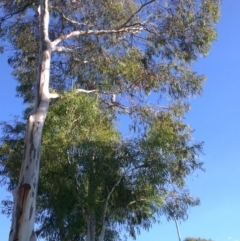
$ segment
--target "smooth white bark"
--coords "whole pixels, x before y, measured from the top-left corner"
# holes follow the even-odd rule
[[[122,33],[128,33],[126,32],[133,33],[137,33],[143,30],[143,28],[140,23],[139,25],[141,26],[135,27],[124,27],[119,29],[101,30],[79,30],[73,31],[67,34],[63,35],[56,39],[52,42],[54,46],[58,45],[61,42],[72,37],[90,35],[101,35],[105,34]]]
[[[39,28],[40,46],[38,68],[37,84],[34,109],[33,114],[29,116],[27,123],[24,152],[23,160],[18,185],[14,193],[14,204],[11,229],[9,237],[9,241],[36,241],[37,237],[34,231],[34,227],[36,204],[37,191],[39,175],[40,152],[42,132],[44,123],[48,109],[50,96],[49,91],[49,82],[51,51],[50,42],[48,38],[48,27],[49,21],[48,0],[39,0]]]

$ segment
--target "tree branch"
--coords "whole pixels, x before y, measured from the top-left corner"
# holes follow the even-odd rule
[[[42,226],[42,227],[35,231],[35,232],[37,236],[38,237],[44,229],[48,228],[51,224],[50,222],[46,224]],[[51,218],[50,217],[50,219],[51,219]]]
[[[80,92],[86,93],[91,93],[100,91],[98,90],[91,90],[79,89],[74,90],[78,93],[82,93]]]
[[[146,2],[143,4],[141,6],[137,11],[130,16],[130,17],[125,23],[120,26],[120,29],[127,25],[135,15],[141,11],[146,5],[150,4],[156,0],[152,0],[148,2]]]
[[[74,52],[74,49],[69,48],[62,46],[53,46],[52,51],[59,52]]]
[[[57,8],[53,6],[49,7],[59,13],[62,17],[64,19],[73,24],[75,24],[81,26],[88,26],[88,27],[93,25],[89,25],[85,23],[78,22],[69,18],[57,9]]]
[[[99,239],[99,241],[103,241],[105,235],[106,223],[106,216],[108,204],[110,198],[115,189],[121,181],[123,177],[125,174],[124,172],[119,178],[115,184],[113,186],[110,192],[109,192],[105,202],[102,218],[102,224],[101,233]]]
[[[102,234],[105,224],[105,221],[107,209],[109,200],[116,187],[118,186],[124,176],[128,173],[136,169],[141,168],[146,166],[143,165],[138,166],[133,168],[129,168],[122,173],[115,184],[113,186],[111,190],[108,194],[105,202],[103,213],[102,222],[103,224],[100,237],[103,235]],[[133,201],[128,204],[129,205],[134,204],[132,203],[139,201],[137,200],[135,201]],[[143,200],[145,199],[141,199],[139,200]],[[101,240],[101,237],[100,240],[101,241],[104,239]]]
[[[50,99],[54,99],[60,97],[61,95],[57,93],[50,93],[49,96]]]
[[[23,12],[24,11],[33,4],[31,3],[33,2],[29,2],[27,3],[25,4],[27,5],[21,6],[23,7],[19,9],[14,12],[10,13],[6,15],[0,19],[0,24],[6,20],[7,20],[14,16],[15,15],[16,15]]]
[[[135,33],[143,30],[143,27],[141,26],[137,27],[126,27],[118,29],[104,30],[79,30],[73,31],[67,34],[61,36],[56,39],[51,43],[55,46],[56,46],[61,42],[69,38],[77,36],[84,36],[93,34],[94,35],[110,34],[115,33],[121,33],[128,32]]]

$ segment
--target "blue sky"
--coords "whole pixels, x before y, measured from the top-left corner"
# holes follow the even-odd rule
[[[188,220],[179,224],[182,239],[188,236],[206,238],[210,238],[215,241],[240,241],[240,0],[224,0],[221,9],[221,18],[217,26],[218,32],[218,40],[214,42],[211,50],[209,54],[206,58],[201,58],[195,65],[195,69],[200,73],[207,75],[208,79],[205,85],[203,95],[191,100],[192,108],[186,118],[186,122],[190,124],[195,129],[194,138],[198,141],[205,141],[204,150],[205,155],[200,157],[205,164],[206,172],[201,172],[189,178],[188,184],[193,195],[201,198],[201,205],[190,210],[189,216]],[[7,64],[7,55],[0,55],[1,68],[0,73],[0,121],[9,121],[13,119],[13,115],[20,115],[23,109],[22,100],[15,98],[15,82],[11,76],[11,69]],[[143,231],[136,241],[178,241],[175,225],[173,221],[169,222],[162,218],[162,224],[154,224],[152,229],[147,232]],[[7,240],[10,227],[10,220],[0,214],[0,240]],[[0,190],[0,199],[4,198],[7,194],[2,187]]]

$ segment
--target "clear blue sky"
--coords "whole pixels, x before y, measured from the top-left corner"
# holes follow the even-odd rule
[[[190,124],[195,130],[194,137],[197,141],[205,141],[204,150],[205,155],[201,157],[205,164],[206,172],[197,174],[189,178],[188,183],[192,194],[201,198],[201,205],[190,210],[189,219],[185,222],[180,223],[180,230],[182,239],[188,236],[206,238],[210,238],[216,241],[240,241],[240,0],[224,0],[221,9],[221,18],[217,26],[218,32],[218,39],[213,45],[209,55],[205,58],[200,58],[195,67],[198,72],[207,75],[208,79],[205,85],[203,95],[192,100],[192,108],[185,121]],[[22,111],[23,107],[20,99],[15,98],[15,82],[11,76],[11,70],[7,63],[7,55],[0,55],[1,70],[0,71],[0,120],[12,120],[13,115],[20,115]],[[143,231],[136,241],[178,241],[174,221],[168,222],[163,218],[161,224],[156,224],[147,232]],[[0,240],[7,240],[10,227],[10,220],[0,214]],[[8,194],[2,188],[0,191],[0,199],[4,198]]]

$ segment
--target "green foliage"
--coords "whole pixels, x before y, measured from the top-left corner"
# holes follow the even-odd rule
[[[131,150],[132,146],[120,142],[118,133],[113,128],[112,124],[107,117],[106,113],[101,114],[96,98],[85,95],[78,95],[71,93],[65,95],[62,99],[52,106],[45,124],[44,135],[42,146],[42,162],[41,175],[39,187],[39,198],[38,202],[40,207],[44,207],[45,210],[39,209],[38,218],[44,224],[49,223],[49,227],[41,234],[45,237],[57,239],[72,238],[79,233],[86,233],[84,226],[86,216],[93,212],[96,217],[98,235],[101,229],[104,209],[108,196],[113,187],[119,182],[110,198],[106,214],[108,221],[108,232],[112,233],[115,229],[113,223],[117,223],[124,225],[130,229],[131,235],[135,236],[134,229],[138,226],[150,227],[150,219],[154,219],[154,214],[162,203],[162,199],[154,187],[150,185],[145,175],[146,182],[142,182],[139,178],[145,178],[140,174],[138,179],[136,175],[132,181],[132,172],[139,167],[136,159],[138,154]],[[142,203],[141,206],[133,204],[139,200]],[[56,203],[56,199],[65,201]],[[43,212],[48,209],[48,216]],[[62,233],[63,226],[65,231]]]
[[[192,70],[191,65],[199,56],[208,54],[212,42],[216,37],[215,24],[219,17],[219,0],[175,0],[142,2],[131,0],[127,1],[93,0],[72,1],[52,0],[50,6],[49,41],[76,30],[83,31],[82,35],[76,35],[63,41],[58,45],[72,51],[52,52],[50,88],[61,94],[61,98],[52,101],[45,125],[42,143],[41,164],[37,213],[36,221],[40,227],[38,234],[49,240],[84,240],[87,232],[86,222],[89,216],[94,216],[96,223],[96,234],[100,234],[102,226],[106,222],[105,241],[116,240],[119,236],[119,229],[123,229],[134,239],[142,227],[148,229],[163,214],[169,219],[186,219],[189,207],[199,205],[199,200],[192,197],[186,187],[185,179],[196,169],[202,169],[202,164],[197,158],[203,143],[193,143],[192,138],[192,129],[182,120],[189,107],[188,98],[202,93],[202,88],[205,78]],[[39,50],[38,21],[36,13],[37,5],[36,1],[0,1],[0,52],[13,48],[8,61],[13,70],[13,76],[18,82],[17,93],[29,106],[26,115],[30,112],[33,101]],[[1,182],[12,191],[16,187],[24,142],[25,126],[21,121],[15,120],[14,124],[2,123],[3,129],[0,150],[0,174],[3,178]],[[132,138],[122,138],[118,125],[122,128],[121,115],[129,115]],[[11,213],[11,201],[5,200],[3,212]],[[78,88],[93,91],[91,94],[75,93]],[[89,34],[89,31],[112,31],[111,33]],[[117,101],[110,101],[112,94],[117,95]]]
[[[174,120],[168,113],[162,113],[157,119],[153,121],[151,127],[147,133],[147,140],[145,144],[149,150],[149,152],[147,155],[153,159],[158,159],[165,160],[166,164],[171,171],[170,173],[174,176],[170,177],[181,187],[185,185],[184,179],[196,168],[201,168],[203,163],[196,162],[196,156],[199,151],[201,152],[202,143],[193,144],[189,146],[189,142],[191,141],[191,130],[189,126],[178,120]]]
[[[185,238],[184,241],[212,241],[212,239],[207,239],[197,238],[193,238],[187,237],[189,238]]]
[[[89,95],[66,92],[60,99],[52,103],[45,124],[42,144],[41,165],[36,222],[40,225],[39,234],[49,240],[80,240],[86,236],[86,219],[88,215],[95,214],[97,235],[99,236],[104,219],[107,223],[106,240],[116,240],[118,228],[122,228],[134,239],[141,228],[149,229],[152,223],[156,221],[158,216],[164,214],[169,218],[186,218],[188,207],[197,205],[198,201],[190,197],[184,188],[184,178],[197,168],[201,168],[201,163],[197,162],[196,156],[201,145],[189,145],[189,138],[190,132],[189,127],[179,121],[174,120],[167,113],[163,113],[156,118],[151,118],[151,123],[144,134],[145,138],[122,140],[119,132],[115,130],[114,119],[110,112],[102,111],[97,98]],[[18,148],[23,148],[24,125],[16,121],[16,128],[4,123],[4,131],[5,135],[0,150],[2,176],[8,177],[12,184],[8,183],[9,189],[13,189],[17,183],[16,177],[20,167],[19,156]],[[11,203],[5,200],[4,204],[6,213],[11,211]],[[171,191],[168,186],[169,182],[176,187]]]
[[[110,90],[118,93],[137,98],[142,91],[148,94],[153,90],[158,92],[160,98],[168,97],[172,101],[176,98],[184,98],[201,92],[201,88],[204,78],[190,70],[191,63],[201,54],[206,55],[210,48],[211,42],[216,39],[216,32],[214,26],[219,17],[219,0],[196,1],[174,0],[169,0],[164,4],[160,1],[150,1],[142,5],[137,1],[94,1],[51,1],[50,14],[50,40],[53,40],[62,34],[76,30],[105,30],[118,29],[122,27],[139,27],[140,31],[97,35],[77,36],[64,42],[63,46],[69,46],[75,50],[71,52],[53,53],[51,69],[51,87],[60,91],[72,87],[91,89],[98,89],[104,92]],[[23,97],[25,102],[31,102],[33,98],[32,90],[36,77],[36,71],[38,51],[38,42],[37,32],[38,24],[34,9],[36,5],[35,1],[19,2],[11,2],[5,5],[3,0],[1,18],[1,39],[7,43],[11,43],[15,50],[9,60],[10,65],[14,68],[13,74],[19,84],[17,88],[18,95]],[[116,81],[117,76],[121,76],[121,80]],[[11,22],[6,20],[11,17]],[[105,99],[108,96],[100,96]]]
[[[103,114],[100,109],[98,99],[95,97],[91,97],[86,94],[79,94],[71,92],[67,93],[66,91],[61,99],[51,106],[46,122],[44,131],[44,135],[49,142],[71,143],[73,145],[77,142],[82,140],[95,141],[99,140],[109,142],[118,139],[118,134],[113,128],[111,120],[110,112]]]

